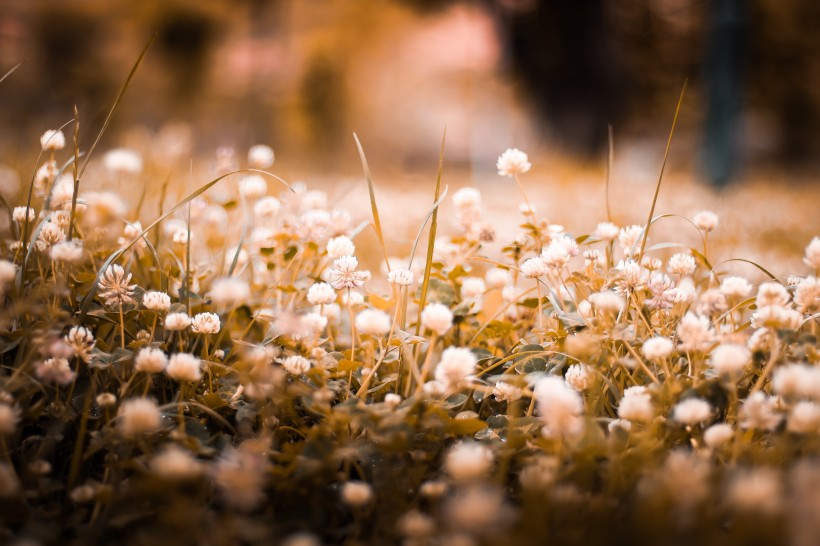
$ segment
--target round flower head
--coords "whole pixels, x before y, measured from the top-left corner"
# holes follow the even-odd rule
[[[267,192],[267,182],[261,175],[251,174],[243,177],[239,184],[239,189],[242,196],[249,201],[254,201],[265,195]]]
[[[649,393],[644,386],[636,386],[626,389],[618,407],[618,414],[620,418],[635,422],[647,422],[653,419],[655,414],[655,410]]]
[[[127,149],[115,149],[106,153],[103,159],[103,162],[106,168],[114,172],[136,174],[142,172],[143,168],[143,160],[137,152]]]
[[[752,290],[752,285],[743,277],[732,276],[728,277],[725,277],[721,283],[720,290],[725,296],[740,298],[748,296]]]
[[[696,270],[696,263],[693,256],[686,254],[679,253],[672,256],[669,261],[667,268],[669,273],[682,276],[690,275]]]
[[[502,289],[511,283],[512,278],[510,273],[508,270],[497,268],[489,269],[485,276],[486,284],[489,288],[496,289]]]
[[[550,437],[559,437],[578,434],[583,428],[583,402],[579,394],[568,386],[564,380],[558,377],[551,376],[538,380],[534,388],[534,394],[540,416],[545,425],[543,431],[544,435]]]
[[[241,279],[234,277],[224,277],[214,281],[211,287],[210,295],[212,301],[215,306],[221,309],[226,309],[234,307],[247,301],[250,296],[250,289],[247,282]]]
[[[453,205],[458,209],[473,209],[481,206],[481,194],[479,190],[475,188],[468,187],[466,188],[462,188],[455,192],[452,197]]]
[[[326,283],[315,283],[309,288],[307,296],[308,302],[314,305],[325,305],[333,303],[336,301],[336,294],[330,284]]]
[[[734,431],[730,425],[725,423],[718,423],[706,429],[703,436],[704,441],[710,448],[715,449],[723,445],[730,440],[734,435]]]
[[[65,146],[65,136],[61,130],[47,130],[40,138],[41,147],[43,151],[47,151],[62,150]]]
[[[653,337],[645,341],[642,348],[642,352],[647,359],[654,361],[665,359],[671,354],[675,344],[669,338],[663,337]]]
[[[297,376],[307,373],[311,367],[311,362],[307,359],[299,355],[292,355],[281,361],[283,368],[292,375]]]
[[[453,321],[453,314],[447,306],[439,303],[430,303],[425,308],[421,315],[422,325],[427,329],[431,330],[436,334],[440,336],[444,335],[452,325]]]
[[[192,322],[192,328],[194,332],[204,334],[215,334],[219,332],[221,325],[219,316],[214,313],[205,312],[194,315]]]
[[[528,172],[531,168],[531,164],[526,153],[516,148],[508,149],[499,156],[496,166],[498,170],[498,174],[504,176],[513,176],[516,174],[522,174]]]
[[[67,263],[76,263],[83,259],[83,246],[81,241],[75,239],[72,241],[65,241],[59,242],[53,245],[50,250],[50,258],[56,262]]]
[[[202,379],[201,360],[197,357],[191,354],[185,353],[178,353],[171,356],[170,360],[165,370],[168,376],[180,382],[197,382]]]
[[[461,292],[462,298],[469,299],[477,298],[484,294],[486,287],[484,280],[478,277],[466,277],[462,279]]]
[[[712,408],[710,404],[704,400],[697,398],[689,398],[680,402],[674,407],[672,416],[675,421],[690,426],[702,423],[710,418],[712,414]]]
[[[159,453],[152,458],[149,464],[151,471],[159,477],[166,480],[189,480],[199,477],[203,472],[202,464],[192,457],[189,452],[173,445],[165,448]]]
[[[766,282],[759,286],[756,302],[758,307],[775,306],[781,307],[786,305],[789,302],[790,296],[786,288],[781,284],[777,282]]]
[[[162,425],[161,416],[159,409],[156,403],[152,400],[144,398],[133,398],[124,401],[120,407],[118,426],[123,435],[131,437],[152,433],[160,429]]]
[[[353,256],[343,256],[335,260],[330,272],[330,285],[337,290],[345,288],[357,288],[362,286],[370,279],[370,275],[369,271],[357,271],[358,265],[358,260]]]
[[[142,348],[137,355],[135,361],[135,371],[152,374],[164,371],[168,365],[168,358],[163,351],[157,348]]]
[[[337,259],[346,256],[352,256],[355,252],[355,245],[349,237],[343,235],[329,239],[326,248],[328,256],[333,259]]]
[[[565,375],[565,381],[572,389],[578,392],[583,392],[589,389],[593,384],[595,376],[594,371],[587,364],[577,364],[569,367]]]
[[[22,223],[29,222],[34,220],[36,216],[34,209],[30,207],[18,206],[13,209],[12,213],[12,217],[14,221],[18,223]]]
[[[147,291],[143,297],[143,305],[150,310],[160,312],[166,312],[170,308],[171,302],[170,296],[164,292],[154,291]]]
[[[38,379],[48,383],[52,383],[65,386],[71,383],[75,376],[75,372],[71,370],[68,359],[60,357],[46,359],[35,367],[35,374]]]
[[[264,169],[273,165],[275,159],[274,152],[269,146],[258,144],[251,147],[248,152],[248,159],[250,166],[259,169]]]
[[[602,222],[597,225],[595,231],[595,235],[600,239],[604,241],[611,241],[617,238],[619,234],[619,230],[618,226],[610,222]]]
[[[815,270],[820,270],[820,237],[814,237],[805,249],[805,256],[804,261],[807,265]]]
[[[85,362],[91,362],[91,351],[95,345],[95,340],[93,335],[89,329],[81,326],[73,326],[65,337],[65,341],[71,348],[76,356],[80,358]]]
[[[718,226],[719,220],[718,216],[714,212],[706,210],[695,213],[692,219],[694,224],[700,229],[706,232],[709,232],[713,230]]]
[[[176,313],[171,313],[166,316],[164,322],[166,330],[173,331],[179,331],[184,330],[191,325],[191,318],[186,313],[178,312]]]
[[[101,278],[99,284],[100,291],[99,296],[105,300],[107,307],[118,306],[133,303],[133,296],[135,285],[129,285],[132,277],[130,273],[126,274],[123,268],[117,264],[113,264],[108,266]]]
[[[258,219],[267,220],[273,219],[278,213],[281,207],[280,201],[274,197],[270,196],[266,196],[257,200],[253,207],[254,213]]]
[[[744,345],[730,343],[720,345],[713,350],[711,354],[711,366],[718,372],[723,374],[732,375],[740,373],[751,361],[751,353]]]
[[[369,503],[373,496],[373,492],[371,486],[365,482],[359,481],[347,481],[342,487],[341,493],[342,501],[349,506],[354,507],[359,507]]]
[[[493,452],[485,446],[474,442],[460,442],[450,449],[445,458],[443,466],[445,471],[454,479],[460,481],[472,480],[481,478],[487,475],[490,471],[492,467],[494,459]]]
[[[356,316],[355,324],[357,329],[364,334],[374,336],[382,336],[389,332],[391,324],[390,316],[382,311],[374,309],[366,309]]]
[[[441,359],[435,371],[435,379],[447,385],[450,390],[455,390],[471,379],[474,372],[477,360],[474,354],[467,348],[448,347],[442,354]]]
[[[400,286],[408,286],[412,284],[414,280],[413,272],[409,269],[392,269],[388,274],[388,282]]]
[[[497,382],[493,389],[493,396],[499,401],[513,402],[520,399],[523,395],[523,389],[520,388],[505,382]]]
[[[537,257],[531,258],[522,263],[521,270],[524,275],[529,278],[537,278],[545,276],[549,273],[549,268],[541,256]]]

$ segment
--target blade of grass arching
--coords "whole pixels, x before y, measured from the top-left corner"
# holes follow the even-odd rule
[[[608,149],[606,167],[605,190],[605,203],[606,207],[607,221],[612,222],[612,217],[610,203],[610,190],[611,172],[614,155],[614,141],[612,124],[608,125]]]
[[[78,107],[74,105],[75,126],[73,139],[74,143],[73,179],[73,187],[71,207],[70,211],[68,232],[67,237],[68,241],[71,241],[73,237],[74,223],[76,212],[76,206],[79,190],[79,159],[80,155],[79,146],[79,120]]]
[[[141,53],[132,67],[109,112],[98,134],[88,152],[82,166],[77,177],[82,177],[95,150],[103,135],[108,127],[119,104],[132,79],[148,50],[156,38],[158,33],[155,33],[149,40],[143,49]]]
[[[445,185],[445,187],[439,199],[435,202],[426,215],[424,220],[417,233],[411,252],[409,262],[409,268],[412,269],[412,265],[420,238],[427,224],[433,215],[445,198],[448,192],[449,187]]]
[[[1,83],[7,78],[24,64],[25,60],[23,60],[6,72],[0,79],[0,83]]]
[[[733,259],[728,259],[716,264],[715,268],[716,268],[726,263],[735,261],[747,263],[752,265],[761,271],[765,274],[772,280],[784,284],[779,280],[772,273],[762,266],[755,262],[747,259],[737,258],[731,258]]]
[[[437,228],[438,207],[435,207],[432,214],[428,236],[428,245],[425,266],[421,288],[415,334],[417,337],[420,333],[421,327],[421,316],[426,302],[432,268],[434,250]],[[442,174],[443,170],[444,148],[446,137],[446,126],[442,138],[435,191],[434,204],[440,200]]]
[[[368,186],[371,207],[373,218],[373,222],[376,233],[383,252],[388,271],[390,270],[389,258],[387,252],[376,201],[373,183],[371,175],[364,151],[359,139],[354,131],[353,136],[357,146],[363,169]]]
[[[653,219],[656,203],[658,198],[662,180],[671,147],[672,140],[684,97],[688,79],[685,79],[676,108],[671,129],[669,135],[660,172],[658,182],[656,186],[652,204],[649,212],[644,236],[642,240],[641,246],[637,261],[640,263],[642,258],[649,233],[649,228]]]
[[[82,301],[80,306],[81,322],[87,314],[89,306],[95,295],[102,275],[109,266],[126,252],[138,241],[172,214],[228,176],[249,171],[245,169],[230,172],[220,176],[205,184],[190,194],[156,219],[141,232],[136,238],[126,245],[116,251],[109,256],[100,268],[93,283],[88,292]],[[274,177],[280,180],[292,191],[291,187],[279,177]]]

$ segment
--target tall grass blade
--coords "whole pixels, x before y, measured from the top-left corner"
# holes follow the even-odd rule
[[[359,139],[354,131],[353,136],[357,146],[363,169],[368,186],[369,194],[374,226],[378,239],[383,251],[388,271],[390,271],[390,265],[383,234],[375,196],[374,188],[370,171],[363,148]]]

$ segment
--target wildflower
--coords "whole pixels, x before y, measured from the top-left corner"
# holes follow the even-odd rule
[[[499,401],[513,402],[520,399],[523,395],[523,389],[506,382],[500,381],[495,384],[493,391],[493,396]]]
[[[696,270],[696,263],[693,256],[687,254],[677,253],[672,256],[668,262],[667,269],[671,274],[682,276],[690,275]]]
[[[571,388],[578,392],[583,392],[589,389],[593,384],[595,376],[593,369],[589,366],[585,364],[577,364],[569,367],[565,375],[565,381]]]
[[[51,248],[54,245],[64,241],[66,239],[66,235],[65,231],[54,223],[49,222],[43,226],[38,235],[36,246],[38,251],[44,251]]]
[[[90,330],[81,326],[73,326],[65,337],[65,341],[72,349],[75,355],[80,358],[85,362],[90,362],[91,358],[91,351],[94,347],[95,343],[95,339]]]
[[[245,448],[247,442],[236,449],[227,449],[213,467],[213,480],[228,505],[241,510],[250,510],[257,506],[263,497],[263,488],[266,481],[264,477],[267,467],[264,457],[251,449]]]
[[[47,130],[40,138],[41,147],[43,151],[49,151],[62,150],[65,146],[65,136],[61,130]]]
[[[214,281],[211,286],[210,296],[213,304],[219,308],[225,309],[235,307],[240,304],[246,302],[250,296],[250,289],[247,282],[241,279],[233,277],[224,277]]]
[[[713,341],[714,335],[709,326],[709,319],[687,312],[678,324],[677,333],[680,343],[681,350],[686,351],[706,351]]]
[[[672,418],[676,421],[686,425],[693,426],[702,423],[711,417],[712,413],[712,408],[710,404],[704,400],[697,398],[688,398],[678,403],[673,409]]]
[[[336,294],[330,284],[326,283],[315,283],[308,289],[307,299],[311,304],[318,305],[326,305],[335,302],[336,298]]]
[[[644,256],[641,261],[641,266],[649,271],[657,271],[661,269],[662,265],[662,261],[658,258],[650,256]],[[662,277],[666,277],[665,275]]]
[[[718,346],[712,352],[710,361],[711,365],[718,373],[730,375],[735,375],[741,372],[751,361],[751,355],[747,348],[742,345],[731,343],[727,343]]]
[[[602,240],[607,241],[611,241],[618,237],[619,233],[619,227],[613,223],[609,222],[602,222],[597,225],[594,233],[596,237]]]
[[[486,290],[486,286],[483,280],[478,277],[466,277],[462,279],[461,290],[461,297],[467,299],[472,299],[479,298]]]
[[[409,269],[393,269],[388,274],[388,282],[400,286],[407,286],[411,285],[414,281],[414,277],[413,272]]]
[[[770,515],[778,513],[782,508],[782,481],[780,473],[770,468],[763,467],[739,472],[732,478],[727,487],[726,496],[726,502],[735,509],[741,512],[756,513]]]
[[[452,199],[454,207],[461,211],[480,208],[482,200],[480,191],[475,188],[467,187],[460,189],[454,193]]]
[[[249,174],[251,175],[246,175],[240,180],[239,185],[240,194],[246,199],[250,201],[254,201],[267,193],[267,181],[262,176],[255,174]]]
[[[704,432],[703,438],[706,445],[713,449],[715,449],[721,446],[730,440],[734,435],[734,431],[730,425],[725,423],[718,423],[707,428]]]
[[[505,269],[494,268],[487,271],[485,275],[486,286],[493,289],[503,288],[511,283],[511,276],[509,271]]]
[[[371,486],[365,482],[352,480],[347,482],[342,486],[341,493],[342,501],[349,506],[355,508],[363,506],[369,503],[373,496],[373,492]]]
[[[398,406],[402,400],[401,396],[395,393],[387,393],[384,399],[384,403],[389,406],[394,407]]]
[[[717,289],[709,289],[701,294],[697,308],[697,312],[704,316],[715,316],[725,312],[728,308],[727,300],[723,293]]]
[[[667,275],[657,272],[651,275],[647,283],[647,287],[651,292],[653,297],[645,302],[650,309],[668,309],[673,306],[676,293],[673,281]]]
[[[127,149],[122,148],[111,150],[106,153],[103,159],[104,166],[109,170],[117,173],[126,174],[139,174],[143,169],[143,160],[137,152]]]
[[[180,312],[173,313],[170,313],[166,316],[164,321],[165,329],[171,331],[179,331],[184,330],[191,325],[191,318],[186,313]]]
[[[544,425],[543,434],[548,437],[558,437],[574,435],[581,431],[583,424],[582,414],[583,410],[583,401],[577,392],[568,387],[565,381],[557,377],[547,377],[539,380],[535,385],[534,392],[539,414]]]
[[[740,409],[739,416],[741,420],[740,424],[741,428],[750,429],[772,430],[779,424],[783,417],[776,412],[776,402],[773,397],[769,397],[765,393],[758,391],[748,396]]]
[[[754,328],[766,327],[774,329],[789,329],[794,330],[798,329],[802,322],[802,315],[796,310],[775,305],[759,307],[752,315],[751,324]]]
[[[197,357],[191,354],[185,353],[178,353],[172,355],[165,370],[169,377],[177,381],[182,382],[186,381],[191,382],[197,382],[201,380],[202,376],[202,372],[201,368],[202,364],[201,360]],[[158,366],[159,357],[154,364]]]
[[[615,269],[619,271],[617,283],[617,291],[622,294],[627,294],[639,288],[644,280],[644,276],[638,263],[630,259],[631,260],[622,261],[618,263]]]
[[[623,297],[612,291],[605,291],[591,294],[589,297],[589,303],[598,310],[602,312],[617,313],[624,307],[625,302]]]
[[[328,256],[333,259],[337,259],[346,256],[352,256],[355,252],[355,245],[349,237],[343,235],[329,239],[326,248]]]
[[[804,263],[816,271],[820,270],[820,237],[814,237],[806,248],[805,251]]]
[[[309,360],[299,355],[292,355],[281,361],[283,368],[292,375],[297,376],[307,373],[311,367],[311,364]]]
[[[644,235],[644,227],[639,225],[633,225],[623,228],[619,231],[618,240],[625,256],[629,257],[639,250],[641,240]]]
[[[812,313],[820,310],[820,283],[816,277],[807,277],[799,282],[794,294],[794,302],[799,310],[805,314]]]
[[[71,383],[75,376],[75,372],[71,370],[68,360],[62,357],[53,357],[39,363],[35,369],[35,375],[40,379],[48,383],[53,383],[61,385],[67,385]]]
[[[140,350],[135,359],[135,371],[152,374],[164,371],[168,365],[168,358],[164,352],[157,348],[146,347]]]
[[[150,460],[149,467],[158,477],[168,480],[179,480],[181,481],[194,479],[200,476],[204,470],[202,464],[192,457],[189,452],[171,444],[164,449]]]
[[[215,334],[219,332],[221,325],[219,316],[214,313],[206,312],[199,313],[192,318],[192,329],[195,333],[208,334]]]
[[[642,347],[642,352],[647,359],[654,361],[662,360],[669,357],[674,348],[674,344],[669,338],[663,337],[654,337],[646,340]]]
[[[460,442],[451,448],[445,457],[443,468],[452,478],[458,481],[464,481],[478,479],[488,474],[491,469],[494,458],[492,451],[486,447],[480,444],[472,442]]]
[[[258,144],[251,147],[248,152],[248,160],[250,165],[255,168],[262,169],[267,168],[273,165],[275,159],[274,152],[268,145]]]
[[[346,305],[353,307],[359,306],[364,304],[364,295],[359,292],[355,291],[351,291],[343,294],[342,297],[342,302]]]
[[[77,263],[83,258],[83,246],[81,241],[75,239],[71,241],[63,241],[55,243],[50,249],[50,256],[53,261],[65,263]]]
[[[353,256],[342,256],[334,261],[333,267],[330,272],[330,284],[336,290],[346,288],[348,289],[362,287],[371,277],[369,271],[357,271],[358,265],[358,260]]]
[[[100,394],[95,398],[96,406],[103,408],[112,407],[116,404],[117,398],[113,393],[108,392],[104,392]]]
[[[499,156],[496,166],[498,170],[498,174],[502,176],[512,176],[525,173],[529,171],[531,167],[527,154],[516,148],[508,149]]]
[[[12,217],[14,221],[20,224],[33,221],[37,215],[32,207],[18,206],[13,209],[12,213]]]
[[[792,409],[788,417],[787,426],[787,431],[801,434],[816,434],[820,428],[820,407],[817,403],[809,401],[799,401]]]
[[[701,230],[705,232],[709,232],[715,229],[719,223],[719,218],[713,211],[704,210],[694,214],[692,219],[694,224]]]
[[[447,306],[439,303],[430,303],[425,308],[421,315],[422,326],[432,331],[439,336],[443,336],[449,329],[452,325],[453,321],[453,315]]]
[[[117,264],[113,264],[108,266],[101,278],[99,283],[100,291],[99,296],[104,299],[107,306],[121,306],[127,304],[133,303],[133,296],[135,285],[130,285],[132,274],[126,274],[123,268]]]
[[[390,330],[391,322],[390,317],[382,311],[374,309],[366,309],[358,314],[355,321],[357,329],[364,334],[374,336],[381,336],[385,334]]]
[[[161,415],[157,404],[152,400],[145,398],[133,398],[124,401],[120,407],[118,427],[124,436],[133,437],[151,433],[160,429],[162,425]]]
[[[650,395],[646,388],[641,386],[636,386],[626,389],[618,407],[618,414],[620,418],[636,422],[648,422],[654,418],[655,412]]]
[[[469,348],[449,347],[442,352],[441,358],[435,371],[435,379],[444,383],[447,385],[448,390],[455,390],[471,380],[474,373],[477,360],[475,356]]]
[[[278,213],[281,207],[280,201],[274,197],[270,196],[266,196],[257,200],[253,207],[254,213],[257,218],[269,221],[273,219]]]
[[[303,329],[306,333],[305,337],[312,335],[319,335],[328,324],[328,318],[317,312],[312,312],[301,316],[301,322]]]
[[[780,366],[774,373],[772,381],[772,387],[774,392],[779,395],[785,397],[802,397],[820,400],[820,368],[803,364],[791,363]]]
[[[143,304],[147,309],[158,312],[166,312],[170,308],[171,302],[170,296],[164,292],[154,291],[147,291],[143,297]]]
[[[541,256],[537,257],[531,258],[522,263],[521,270],[524,275],[529,278],[537,278],[545,276],[549,273],[549,269]]]
[[[790,297],[786,288],[781,284],[777,282],[767,282],[760,285],[756,299],[756,304],[759,308],[769,306],[777,306],[781,307],[788,304]]]
[[[326,318],[330,324],[339,324],[341,317],[341,310],[339,305],[335,303],[331,303],[320,306],[316,306],[314,310]]]

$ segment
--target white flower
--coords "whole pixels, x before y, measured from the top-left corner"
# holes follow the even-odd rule
[[[688,311],[678,324],[677,333],[680,343],[681,350],[686,351],[706,351],[714,339],[714,335],[709,326],[709,322],[708,318],[696,315]]]
[[[146,347],[140,350],[135,359],[135,371],[152,374],[164,371],[168,365],[168,358],[164,352],[157,348]]]
[[[185,313],[177,312],[175,313],[171,313],[166,316],[164,321],[165,329],[169,331],[179,331],[184,330],[191,325],[191,318]]]
[[[247,282],[241,279],[234,277],[224,277],[214,281],[211,286],[210,296],[213,304],[217,307],[223,309],[233,308],[240,304],[245,303],[250,297],[250,288]]]
[[[619,233],[619,227],[613,223],[609,222],[602,222],[597,225],[595,231],[595,235],[600,239],[606,241],[611,241],[618,237]]]
[[[82,326],[73,326],[65,337],[65,341],[71,348],[76,356],[80,358],[85,362],[90,362],[91,358],[91,351],[96,343],[93,335],[90,330]]]
[[[387,393],[384,398],[384,403],[389,406],[394,407],[400,404],[402,400],[401,396],[395,393]]]
[[[330,284],[326,283],[314,283],[308,290],[307,298],[308,302],[314,305],[327,305],[335,302],[336,298],[336,294]]]
[[[667,269],[669,273],[682,276],[690,275],[696,270],[696,263],[694,257],[690,255],[681,253],[677,253],[671,257],[668,263]]]
[[[489,288],[494,289],[503,288],[511,283],[512,278],[510,273],[507,269],[494,268],[489,270],[488,270],[485,276],[486,284]]]
[[[479,190],[475,188],[467,187],[460,189],[454,193],[452,198],[453,204],[457,209],[470,209],[479,208],[481,205],[481,194]]]
[[[447,306],[439,303],[430,303],[424,309],[421,316],[422,326],[440,336],[444,335],[452,325],[453,321],[453,315]]]
[[[359,331],[367,335],[376,336],[382,336],[389,332],[391,324],[390,316],[382,311],[374,309],[366,309],[358,314],[355,321],[356,327]]]
[[[13,220],[18,223],[22,223],[29,222],[34,220],[36,216],[34,209],[30,207],[18,206],[13,208],[12,216]]]
[[[728,297],[733,297],[742,298],[747,296],[751,293],[752,285],[743,277],[732,276],[724,278],[719,289]]]
[[[498,174],[504,176],[512,176],[516,174],[522,174],[527,172],[531,169],[531,165],[529,161],[526,153],[516,148],[508,149],[499,156],[496,166],[498,170]]]
[[[712,350],[710,364],[718,372],[722,374],[733,375],[740,373],[751,361],[751,353],[745,346],[732,343],[728,343],[717,346],[713,351]]]
[[[197,382],[201,380],[202,376],[202,363],[200,359],[194,355],[186,353],[178,353],[171,356],[170,360],[165,370],[168,376],[180,382],[186,381],[193,382]]]
[[[341,493],[342,501],[349,506],[354,507],[359,507],[369,503],[372,499],[373,493],[371,486],[365,482],[352,480],[347,482],[342,486]]]
[[[414,281],[414,276],[413,272],[409,269],[392,269],[388,274],[388,282],[400,286],[407,286],[411,285]]]
[[[620,418],[636,422],[647,422],[653,419],[655,414],[655,410],[649,393],[644,386],[636,386],[626,389],[618,407],[618,414]]]
[[[245,176],[240,180],[239,185],[240,194],[245,197],[248,201],[254,201],[265,195],[268,189],[267,182],[261,175],[255,174],[250,174]]]
[[[75,372],[71,370],[67,359],[60,357],[53,357],[39,363],[35,369],[35,374],[37,378],[49,383],[53,383],[65,386],[71,383],[75,376]]]
[[[120,407],[118,418],[118,425],[121,432],[126,436],[132,437],[153,432],[161,428],[162,424],[161,415],[157,404],[152,400],[144,398],[133,398],[124,401]]]
[[[803,364],[790,363],[782,366],[777,369],[773,375],[772,386],[774,392],[779,395],[785,397],[804,397],[816,400],[820,400],[820,368]]]
[[[471,380],[474,373],[477,360],[474,354],[467,348],[449,347],[443,351],[440,362],[435,371],[435,379],[446,384],[449,390],[455,390]]]
[[[781,422],[782,417],[777,411],[777,403],[775,398],[767,396],[764,392],[758,391],[748,396],[741,407],[739,414],[741,428],[750,429],[773,430]]]
[[[143,169],[143,161],[139,154],[132,150],[120,148],[112,150],[106,153],[103,159],[103,162],[106,168],[112,171],[120,173],[124,173],[139,174]]]
[[[784,306],[788,304],[790,296],[787,290],[782,284],[773,281],[764,283],[759,286],[758,293],[756,299],[756,304],[759,308],[769,306]]]
[[[493,389],[493,396],[499,401],[503,401],[510,402],[518,400],[522,397],[524,390],[509,383],[499,381],[496,383]]]
[[[667,358],[672,352],[674,348],[674,344],[669,338],[663,337],[653,337],[646,340],[642,347],[643,356],[652,361],[658,361]]]
[[[61,130],[47,130],[40,138],[41,147],[43,151],[56,150],[62,150],[65,146],[65,136]]]
[[[820,407],[815,402],[805,401],[799,401],[792,409],[788,418],[787,427],[788,431],[800,434],[816,434],[820,428]]]
[[[326,250],[329,257],[333,259],[337,259],[346,256],[352,256],[355,252],[355,245],[349,237],[343,235],[329,239],[327,243]]]
[[[585,364],[577,364],[569,367],[565,375],[565,380],[567,384],[577,392],[583,392],[589,389],[593,384],[595,376],[593,369],[589,366]]]
[[[706,232],[709,232],[713,230],[718,226],[719,220],[718,216],[713,211],[704,210],[694,214],[692,219],[694,224],[700,229]]]
[[[311,362],[307,359],[299,355],[292,355],[281,361],[283,368],[292,375],[297,376],[307,373],[311,367]]]
[[[271,196],[263,197],[255,202],[253,209],[257,218],[265,220],[272,220],[278,213],[281,207],[280,201],[276,198]]]
[[[814,237],[806,248],[804,261],[807,265],[815,270],[820,270],[820,237]]]
[[[674,407],[672,417],[676,421],[691,426],[699,424],[710,418],[712,414],[712,408],[710,404],[704,400],[697,398],[689,398],[680,402]]]
[[[486,290],[486,286],[483,280],[478,277],[466,277],[462,279],[461,290],[461,297],[467,299],[472,299],[480,297]]]
[[[83,258],[83,246],[81,241],[75,239],[71,241],[65,241],[59,242],[53,245],[50,250],[50,258],[56,262],[69,263],[77,263]]]
[[[778,513],[783,507],[782,478],[779,472],[767,467],[762,467],[738,472],[727,486],[726,500],[729,505],[740,512],[770,514]]]
[[[443,468],[453,479],[460,481],[474,480],[486,476],[490,471],[492,467],[494,459],[493,452],[488,448],[480,444],[472,442],[460,442],[451,448],[445,457]]]
[[[814,277],[808,277],[801,280],[798,284],[794,294],[794,302],[800,311],[807,314],[817,311],[820,307],[820,281]]]
[[[618,313],[624,306],[625,302],[623,297],[612,291],[605,291],[591,294],[588,299],[590,304],[599,311],[603,312]]]
[[[625,255],[630,256],[634,253],[640,251],[640,243],[643,236],[643,226],[637,225],[632,225],[621,229],[618,236],[619,243]]]
[[[248,161],[251,166],[258,169],[264,169],[273,165],[275,159],[274,152],[270,147],[262,144],[258,144],[251,147],[248,152]]]
[[[152,458],[149,464],[150,470],[159,477],[166,480],[189,480],[200,476],[204,471],[203,465],[191,456],[188,451],[181,449],[175,445],[170,445]]]
[[[583,403],[579,394],[570,388],[563,379],[556,377],[547,377],[539,380],[535,385],[534,392],[540,418],[544,424],[543,432],[546,437],[559,437],[578,434],[583,428]]]
[[[219,316],[213,313],[203,312],[194,316],[192,322],[192,329],[195,333],[208,334],[215,334],[219,332],[221,325]]]
[[[170,308],[171,302],[170,296],[164,292],[154,291],[147,291],[143,297],[143,305],[150,310],[160,312],[166,312]]]
[[[703,438],[706,445],[713,449],[715,449],[721,446],[730,440],[734,435],[734,431],[730,425],[725,423],[720,423],[711,426],[704,431]]]
[[[353,256],[342,256],[334,261],[333,267],[330,272],[330,283],[332,287],[336,289],[351,288],[358,288],[364,285],[371,277],[369,271],[357,271],[358,265],[358,260]]]
[[[549,268],[542,258],[539,256],[537,257],[531,258],[522,263],[521,270],[524,275],[529,278],[537,278],[545,276],[549,273]]]

